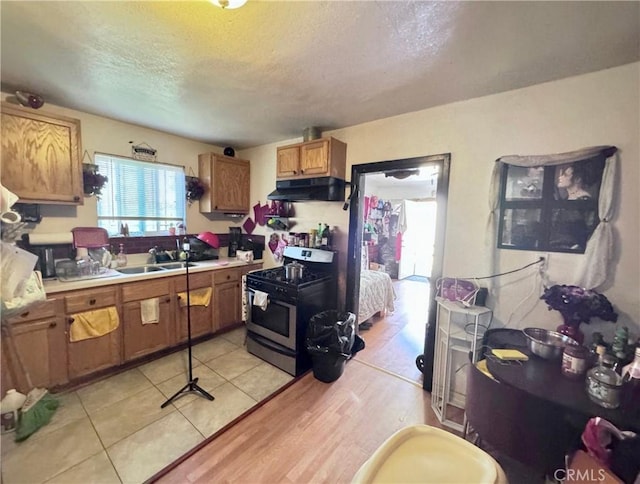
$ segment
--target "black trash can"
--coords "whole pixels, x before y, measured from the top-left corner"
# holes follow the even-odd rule
[[[312,367],[315,379],[328,383],[335,381],[342,375],[347,360],[351,357],[355,339],[355,330],[356,318],[354,314],[349,312],[339,312],[335,310],[328,310],[315,315],[310,319],[306,335],[306,346],[312,360]]]

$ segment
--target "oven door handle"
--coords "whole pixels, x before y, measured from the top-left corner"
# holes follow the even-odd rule
[[[269,304],[274,304],[282,306],[287,308],[291,310],[296,308],[296,306],[277,299],[277,295],[268,294],[269,300]],[[253,301],[255,294],[255,289],[250,288],[247,290],[249,299],[249,306],[253,306]]]
[[[257,334],[251,332],[247,332],[247,336],[255,341],[259,344],[273,351],[283,355],[291,357],[295,357],[296,353],[291,350],[275,344],[268,339],[261,336]]]

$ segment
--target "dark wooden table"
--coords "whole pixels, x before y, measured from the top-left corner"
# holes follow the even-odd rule
[[[501,382],[510,385],[538,398],[551,402],[567,411],[567,416],[580,425],[591,417],[599,416],[609,421],[622,430],[632,430],[640,433],[640,407],[630,408],[606,409],[591,401],[587,393],[584,377],[576,380],[565,377],[561,372],[561,361],[557,360],[553,361],[543,359],[525,350],[530,360],[521,362],[503,362],[487,353],[487,362],[489,371]]]

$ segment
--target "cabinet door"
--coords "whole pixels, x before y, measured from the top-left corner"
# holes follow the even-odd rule
[[[100,370],[119,365],[121,361],[120,349],[121,351],[122,319],[120,326],[115,330],[103,336],[74,342],[68,341],[68,358],[69,378],[73,379],[96,372]],[[73,325],[73,318],[68,317],[68,323]]]
[[[83,204],[82,173],[80,150],[80,120],[41,113],[2,103],[1,128],[2,185],[19,196],[19,201],[24,203]]]
[[[41,320],[23,323],[12,326],[14,338],[15,348],[31,380],[30,385],[18,363],[18,355],[14,354],[9,344],[2,349],[8,350],[6,357],[10,362],[11,369],[10,378],[21,392],[26,393],[30,390],[30,386],[50,388],[67,382],[67,357],[65,337],[64,319],[58,315]]]
[[[216,284],[215,288],[214,307],[215,316],[214,317],[214,330],[221,330],[238,323],[241,319],[240,281],[235,281],[221,284]]]
[[[191,331],[192,337],[201,336],[213,332],[213,320],[212,303],[214,298],[213,294],[211,300],[208,306],[194,305],[193,300],[190,308],[191,326]],[[181,305],[182,300],[180,294],[186,292],[186,282],[185,278],[175,278],[174,283],[174,290],[176,294],[176,318],[178,330],[177,338],[179,343],[187,340],[187,330],[188,326],[187,315],[187,307]],[[191,294],[200,289],[212,288],[212,277],[210,272],[190,274],[189,282]]]
[[[300,169],[301,175],[328,176],[329,174],[329,140],[319,140],[312,142],[307,142],[301,146],[301,150]]]
[[[123,317],[125,325],[124,332],[124,360],[127,361],[167,348],[173,344],[173,320],[171,312],[171,298],[168,296],[158,298],[158,303],[159,307],[158,316],[158,323],[153,323],[143,324],[141,314],[141,301],[128,302],[123,305]]]
[[[248,213],[250,204],[250,163],[245,160],[232,159],[225,157],[216,157],[214,175],[215,209],[220,211],[239,212]]]
[[[205,213],[217,212],[248,213],[250,202],[250,161],[238,159],[210,153],[199,155],[199,177],[205,185],[205,192],[200,200],[200,212]]]
[[[288,146],[277,148],[277,172],[276,174],[277,178],[284,178],[296,176],[299,174],[300,166],[300,145],[296,145],[292,146]]]

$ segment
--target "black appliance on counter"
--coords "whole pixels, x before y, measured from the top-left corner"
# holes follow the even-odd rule
[[[208,244],[194,237],[189,237],[190,251],[190,260],[194,262],[210,260],[215,260],[219,258],[218,249],[212,247]]]
[[[310,318],[320,312],[337,308],[337,253],[319,249],[289,246],[284,249],[284,266],[258,271],[250,272],[247,276],[246,282],[248,306],[247,331],[247,348],[249,352],[293,375],[298,376],[311,368],[311,361],[305,346],[306,331]],[[302,274],[298,279],[288,279],[285,265],[296,263],[303,265]]]
[[[228,253],[228,257],[236,257],[236,252],[240,247],[242,237],[241,228],[239,227],[229,227],[229,232]]]

